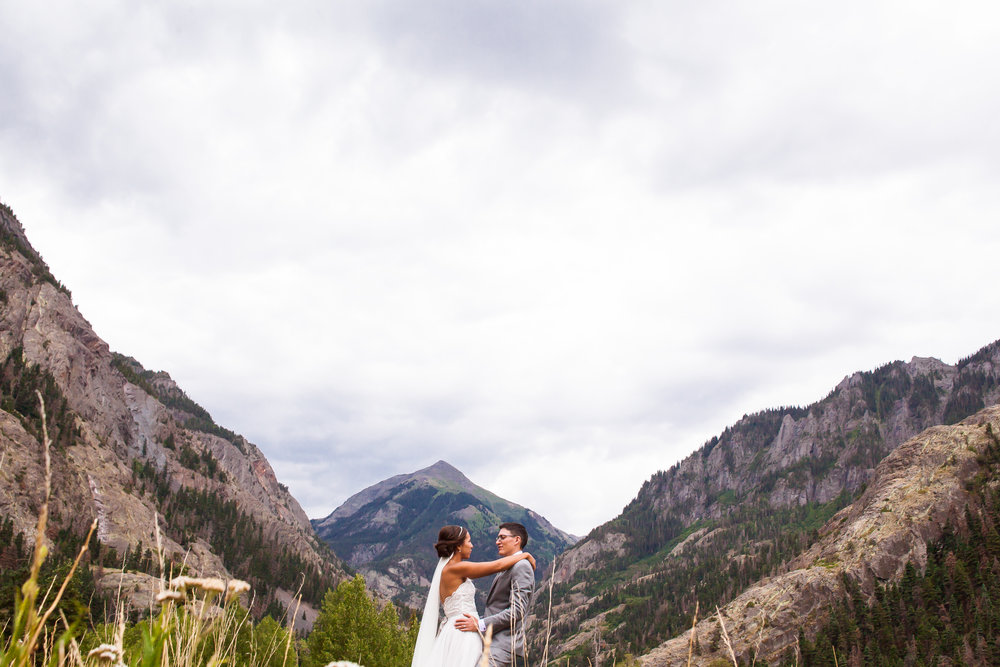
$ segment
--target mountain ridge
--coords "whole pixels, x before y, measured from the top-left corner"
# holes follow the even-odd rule
[[[618,517],[600,526],[558,557],[550,579],[553,654],[568,664],[598,663],[598,656],[643,654],[646,665],[675,664],[688,652],[685,630],[697,609],[702,609],[695,665],[723,658],[718,640],[724,617],[740,659],[775,658],[791,647],[793,626],[810,639],[830,602],[845,591],[836,576],[856,580],[866,596],[897,579],[905,566],[922,564],[921,544],[952,525],[961,531],[971,492],[985,484],[997,486],[997,456],[983,463],[1000,429],[1000,340],[951,365],[931,357],[917,357],[846,375],[825,398],[806,407],[778,408],[747,415],[671,468],[653,473]],[[137,360],[111,351],[73,304],[70,291],[53,276],[10,209],[0,205],[0,515],[21,535],[32,532],[40,502],[42,418],[34,391],[45,395],[46,425],[52,439],[53,489],[48,540],[56,548],[66,532],[79,539],[94,518],[99,528],[85,567],[106,591],[123,582],[151,591],[157,579],[149,548],[161,539],[169,560],[196,573],[251,579],[258,593],[254,613],[271,613],[271,604],[287,606],[296,581],[311,600],[346,575],[344,566],[317,537],[311,522],[255,445],[214,422],[165,372],[147,371]],[[489,549],[497,522],[512,518],[533,525],[531,551],[548,531],[543,517],[483,490],[443,460],[409,475],[397,475],[352,496],[353,502],[324,527],[344,527],[343,542],[370,574],[369,586],[410,604],[425,593],[434,534],[442,523],[463,523],[474,529],[480,556]],[[570,537],[554,528],[550,546],[553,556]],[[132,599],[133,613],[149,612],[149,595]],[[16,557],[12,546],[0,545],[4,566]],[[550,600],[537,595],[536,610]]]
[[[352,515],[365,505],[390,495],[392,489],[408,479],[440,480],[451,479],[466,491],[472,491],[480,488],[472,483],[464,474],[443,460],[439,460],[434,464],[410,474],[398,474],[365,488],[351,496],[339,506],[330,514],[323,518],[311,520],[314,527],[323,527],[332,521]]]
[[[0,514],[12,520],[15,532],[32,535],[39,505],[44,471],[41,462],[41,424],[35,389],[44,393],[52,451],[53,493],[50,518],[53,534],[84,535],[92,519],[98,520],[97,537],[87,557],[100,589],[103,575],[111,591],[117,585],[108,574],[128,554],[127,565],[145,586],[156,586],[156,564],[141,553],[161,543],[169,561],[203,575],[247,578],[255,587],[255,614],[302,585],[305,597],[315,603],[325,589],[347,576],[343,565],[316,537],[304,511],[278,480],[264,454],[246,439],[218,425],[163,372],[146,371],[136,360],[112,352],[71,301],[70,291],[56,281],[8,205],[0,207],[0,448],[5,463],[0,470]],[[141,602],[133,608],[143,614]]]
[[[970,506],[974,505],[974,491],[988,479],[994,487],[1000,476],[1000,406],[991,406],[955,425],[930,427],[893,450],[877,467],[870,485],[858,499],[826,522],[817,541],[787,564],[787,571],[763,580],[748,588],[714,615],[710,610],[695,628],[658,646],[643,657],[642,664],[651,667],[681,664],[687,657],[692,633],[703,638],[719,637],[724,623],[735,654],[741,662],[778,660],[796,647],[800,630],[814,627],[829,616],[829,607],[848,592],[844,577],[850,577],[860,593],[873,600],[878,588],[901,580],[908,566],[921,572],[928,562],[927,544],[955,525],[961,531]],[[715,641],[716,649],[700,650],[692,663],[700,666],[728,657],[728,651]]]
[[[555,608],[561,614],[552,631],[553,656],[577,657],[577,665],[592,657],[589,645],[604,623],[601,640],[622,653],[639,654],[681,631],[690,618],[696,598],[705,604],[724,604],[751,582],[772,572],[813,541],[817,522],[845,506],[862,492],[880,461],[903,442],[930,426],[954,422],[1000,400],[1000,341],[995,341],[952,366],[930,357],[914,357],[909,364],[897,361],[846,376],[826,397],[808,406],[766,410],[746,416],[675,465],[652,475],[618,517],[597,527],[559,558],[551,580]],[[719,555],[731,552],[744,565],[728,580],[715,571],[698,574],[708,561],[721,572],[730,562]],[[672,581],[650,584],[650,575],[669,567]],[[605,623],[618,599],[626,605],[612,615],[616,624]],[[712,590],[697,594],[690,590],[699,585]]]
[[[456,468],[443,460],[408,474],[396,475],[364,489],[351,497],[325,518],[311,520],[316,532],[341,558],[360,571],[375,590],[415,609],[421,606],[436,558],[432,548],[441,525],[460,524],[469,529],[475,548],[473,559],[488,560],[496,557],[492,547],[499,524],[505,521],[516,521],[524,524],[529,532],[528,550],[540,561],[539,569],[576,538],[555,527],[538,513],[506,500],[475,484]]]

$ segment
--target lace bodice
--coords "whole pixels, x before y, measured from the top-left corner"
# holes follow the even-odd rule
[[[472,614],[478,617],[475,605],[475,596],[476,590],[471,579],[466,579],[443,603],[444,612],[446,617],[450,618],[467,613]]]

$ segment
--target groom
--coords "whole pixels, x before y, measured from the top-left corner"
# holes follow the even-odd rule
[[[487,628],[492,625],[493,631],[490,649],[490,667],[509,667],[512,663],[526,665],[524,654],[524,620],[534,585],[534,572],[528,560],[521,560],[507,570],[496,575],[487,597],[484,618],[478,620],[469,614],[454,623],[460,630],[485,633]],[[518,553],[527,545],[528,537],[525,527],[518,523],[504,523],[499,526],[496,542],[499,556],[504,557]]]

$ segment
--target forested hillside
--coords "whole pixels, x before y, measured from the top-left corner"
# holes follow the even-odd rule
[[[8,606],[13,600],[11,593],[28,568],[31,539],[44,493],[40,394],[44,402],[52,448],[52,495],[48,531],[54,552],[46,567],[63,568],[62,559],[74,557],[92,522],[97,523],[80,576],[77,599],[101,614],[127,578],[126,599],[135,615],[149,614],[149,601],[162,570],[245,579],[255,588],[253,613],[282,617],[296,591],[315,606],[327,590],[346,577],[342,563],[315,537],[307,517],[256,446],[217,423],[164,372],[147,371],[137,360],[112,352],[73,305],[68,290],[54,278],[8,206],[0,208],[0,523],[0,558],[4,566],[0,587]],[[159,542],[166,558],[162,568],[156,551]]]
[[[722,606],[758,579],[784,571],[787,561],[815,542],[822,523],[860,496],[880,460],[906,440],[934,423],[953,423],[1000,398],[996,369],[1000,345],[994,342],[952,367],[932,358],[898,362],[845,378],[826,398],[810,406],[769,410],[745,417],[671,469],[653,474],[619,517],[597,528],[558,560],[552,590],[553,622],[549,639],[556,655],[570,660],[570,664],[584,664],[598,652],[640,655],[689,627],[697,605],[702,611]],[[534,607],[538,616],[548,603],[547,596]],[[535,650],[541,650],[543,636],[536,629]]]
[[[894,450],[877,466],[864,493],[821,527],[814,543],[771,575],[751,585],[722,607],[702,608],[695,627],[659,645],[641,658],[647,667],[665,667],[681,663],[692,653],[694,665],[709,665],[734,654],[741,664],[799,664],[810,657],[821,662],[835,659],[829,648],[836,644],[841,665],[896,664],[889,645],[872,636],[851,638],[851,622],[869,628],[879,624],[865,619],[865,607],[880,615],[885,596],[898,584],[911,591],[915,577],[926,575],[935,586],[945,585],[944,606],[953,603],[948,594],[989,596],[990,581],[985,571],[964,582],[959,561],[993,568],[986,536],[995,525],[993,495],[1000,484],[1000,405],[985,409],[955,425],[930,427]],[[988,606],[938,607],[934,620],[919,613],[921,603],[929,614],[935,609],[930,588],[920,591],[921,602],[912,604],[913,625],[899,625],[895,637],[901,647],[913,639],[906,634],[916,628],[922,644],[899,651],[897,657],[912,665],[919,655],[930,656],[940,664],[948,664],[956,642],[978,652],[983,645],[973,628],[988,621]],[[987,552],[974,553],[960,546],[956,538],[986,541]],[[874,661],[863,660],[866,649]]]
[[[910,562],[899,582],[877,587],[873,596],[867,596],[851,578],[844,578],[846,593],[832,609],[830,618],[808,639],[804,628],[798,640],[799,652],[789,651],[781,666],[825,667],[838,665],[883,665],[887,667],[943,664],[945,658],[955,665],[983,666],[1000,664],[1000,533],[1000,494],[995,486],[977,485],[974,490],[975,506],[964,516],[964,524],[956,531],[949,525],[941,537],[927,545],[928,561],[922,573]]]

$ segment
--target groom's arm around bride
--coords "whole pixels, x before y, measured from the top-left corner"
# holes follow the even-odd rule
[[[518,663],[523,664],[524,646],[524,621],[534,588],[534,570],[528,562],[520,561],[512,567],[496,575],[487,598],[484,617],[477,622],[472,616],[458,621],[455,626],[467,631],[484,631],[489,625],[493,627],[490,664],[499,667],[510,664],[516,655]],[[500,556],[512,555],[523,549],[527,544],[528,537],[525,527],[517,523],[505,523],[500,526],[497,538],[497,549]]]

